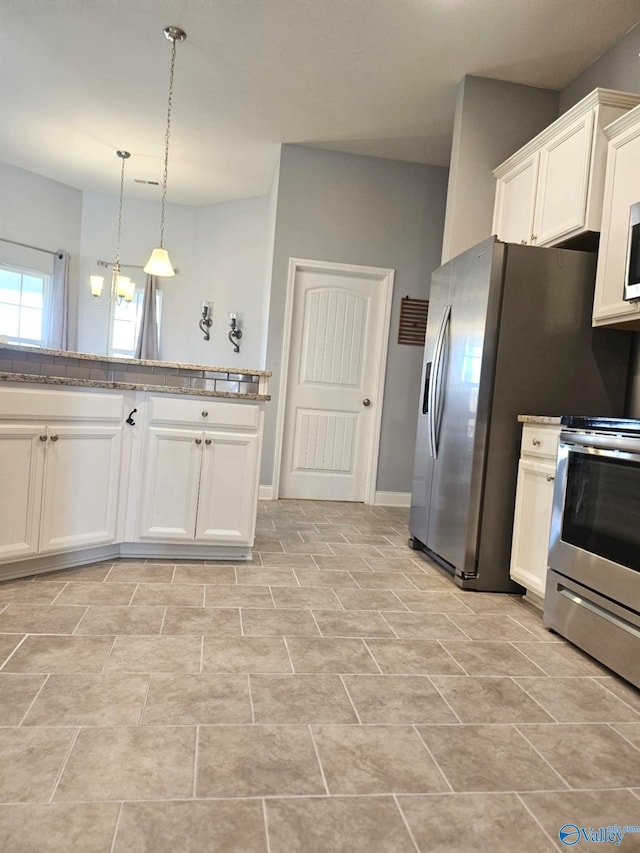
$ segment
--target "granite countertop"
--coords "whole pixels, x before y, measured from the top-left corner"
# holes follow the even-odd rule
[[[544,425],[550,425],[561,426],[561,416],[551,416],[529,415],[518,415],[517,420],[521,423]]]

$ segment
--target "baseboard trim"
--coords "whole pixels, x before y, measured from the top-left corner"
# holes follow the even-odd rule
[[[376,491],[374,501],[375,505],[394,507],[410,507],[411,503],[411,492],[380,491]]]
[[[259,485],[259,500],[273,500],[273,485]]]

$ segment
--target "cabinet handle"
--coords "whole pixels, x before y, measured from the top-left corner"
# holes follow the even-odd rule
[[[542,442],[538,439],[534,439],[536,438],[532,439],[532,444],[535,446],[539,446],[541,443]]]
[[[522,239],[521,242],[522,245],[527,245],[527,241],[526,239]]]
[[[532,244],[536,242],[537,238],[536,236],[532,234],[531,237],[531,242]]]
[[[198,445],[200,445],[202,443],[202,439],[198,438],[195,439],[195,444]]]
[[[208,411],[204,410],[201,413],[202,417],[207,417],[208,415]]]
[[[212,441],[211,439],[205,439],[205,444],[207,445],[211,445]]]
[[[39,437],[42,442],[46,442],[48,438],[48,436],[46,435],[40,435]]]
[[[553,475],[546,475],[546,478],[547,482],[550,482],[555,480],[555,476]]]
[[[57,434],[55,434],[51,436],[51,441],[53,442],[57,442],[59,437]]]

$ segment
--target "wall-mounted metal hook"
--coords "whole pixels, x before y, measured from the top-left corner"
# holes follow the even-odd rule
[[[238,328],[236,315],[232,313],[230,315],[230,330],[228,336],[228,338],[232,345],[236,354],[240,351],[240,345],[236,342],[242,338],[242,330]]]

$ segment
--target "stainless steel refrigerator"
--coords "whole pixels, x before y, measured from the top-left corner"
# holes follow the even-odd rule
[[[410,545],[424,551],[451,572],[458,586],[481,591],[516,591],[521,589],[509,579],[509,568],[517,470],[521,432],[517,414],[623,416],[629,360],[630,334],[624,331],[592,328],[591,321],[596,258],[592,253],[505,244],[492,237],[437,269],[432,277],[419,409],[410,519]]]

